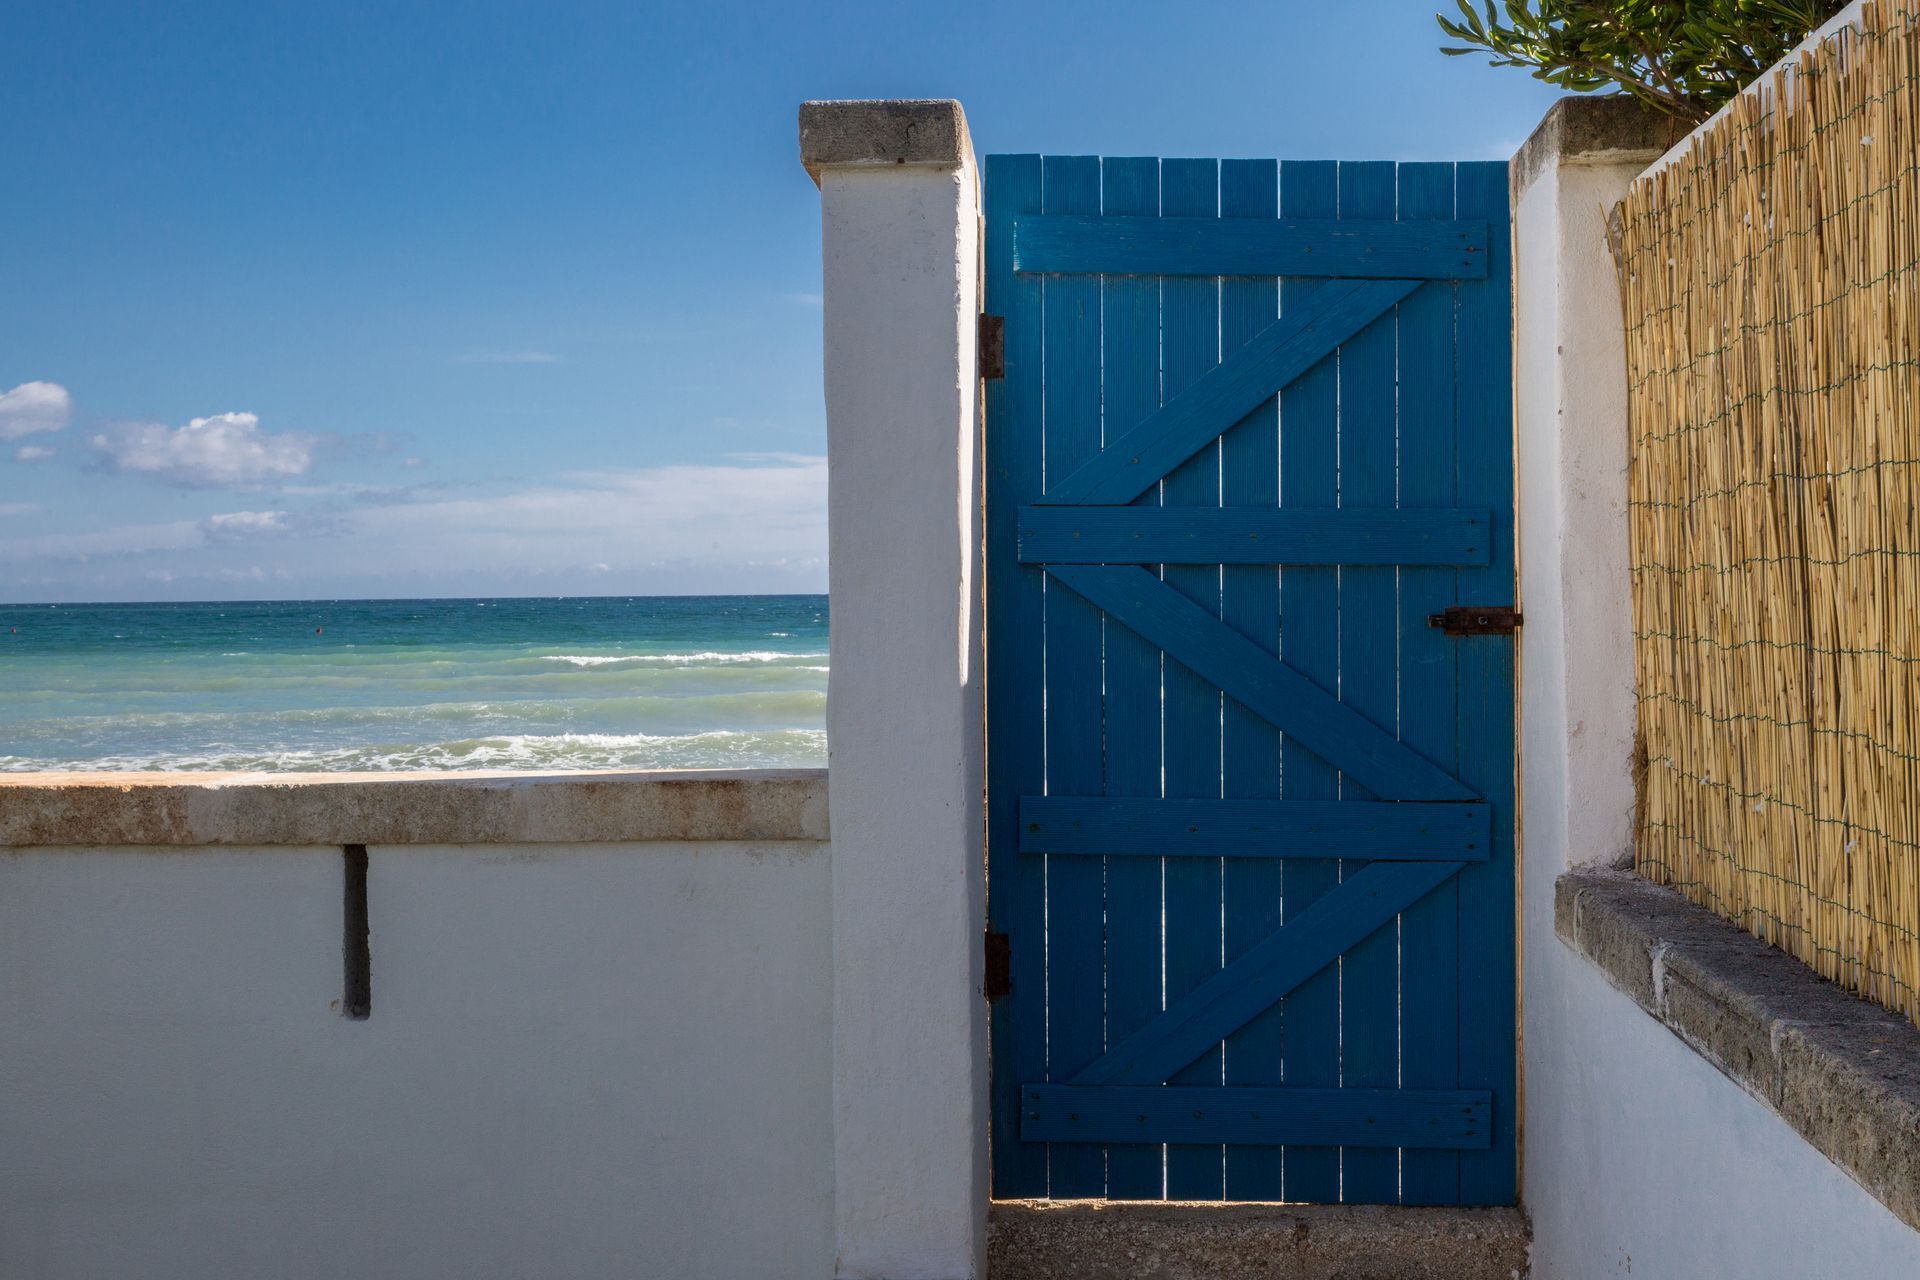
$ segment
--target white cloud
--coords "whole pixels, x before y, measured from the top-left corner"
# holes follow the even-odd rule
[[[575,473],[492,491],[421,488],[382,494],[379,501],[323,499],[320,507],[225,511],[167,524],[127,525],[80,533],[0,538],[0,590],[45,598],[50,580],[73,598],[100,598],[117,590],[141,599],[143,571],[162,568],[176,576],[170,588],[185,599],[252,590],[284,595],[415,595],[805,591],[824,590],[826,551],[826,459],[809,455],[771,454],[700,464]],[[102,573],[85,585],[70,569],[75,560],[91,560]]]
[[[0,518],[33,514],[43,510],[38,504],[26,502],[0,502]]]
[[[232,412],[194,419],[176,430],[157,423],[133,424],[94,436],[89,445],[116,470],[149,474],[182,486],[250,488],[304,474],[311,467],[317,437],[301,432],[270,433],[262,430],[254,413]]]
[[[57,451],[49,447],[34,445],[22,445],[14,453],[15,461],[26,462],[43,460],[55,456]]]
[[[66,388],[58,384],[41,381],[29,381],[0,394],[0,439],[13,439],[37,432],[57,431],[68,425],[72,410],[71,397]]]
[[[98,557],[137,555],[165,551],[182,551],[202,546],[204,539],[199,526],[190,519],[160,523],[112,526],[80,533],[57,533],[0,539],[0,563],[29,563],[37,561],[83,561]]]
[[[282,535],[292,532],[293,524],[290,513],[282,511],[240,511],[210,515],[203,523],[203,529],[210,539],[217,540]]]
[[[571,473],[552,482],[493,495],[427,493],[410,500],[367,507],[353,514],[348,540],[364,539],[367,562],[395,570],[490,564],[517,571],[607,564],[609,573],[664,565],[747,564],[770,559],[825,564],[826,460],[812,455],[756,455],[737,464],[688,464],[629,470]]]
[[[553,353],[537,350],[519,350],[515,351],[471,352],[453,357],[453,363],[464,365],[543,365],[561,363],[560,357]]]

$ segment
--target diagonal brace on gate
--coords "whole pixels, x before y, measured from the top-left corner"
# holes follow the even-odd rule
[[[1146,570],[1138,567],[1051,565],[1048,573],[1257,715],[1293,737],[1381,797],[1410,800],[1454,801],[1479,799],[1474,791],[1336,698],[1293,667],[1276,658]]]
[[[1062,480],[1036,500],[1042,505],[1127,505],[1161,479],[1421,286],[1421,280],[1337,280],[1318,285],[1289,311]]]
[[[1067,1082],[1076,1085],[1161,1084],[1390,921],[1462,868],[1459,862],[1369,864],[1174,1003]]]

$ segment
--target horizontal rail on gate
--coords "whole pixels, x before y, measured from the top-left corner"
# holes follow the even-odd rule
[[[1484,220],[1436,220],[1298,219],[1030,215],[1013,217],[1013,270],[1022,273],[1476,279],[1488,272],[1488,226]]]
[[[1022,563],[1091,564],[1486,565],[1489,561],[1491,515],[1485,510],[1433,509],[1350,509],[1303,510],[1245,507],[1028,506],[1019,510],[1018,558]]]
[[[1337,1089],[1184,1086],[1150,1087],[1031,1084],[1021,1088],[1021,1137],[1023,1141],[1327,1146],[1425,1149],[1483,1149],[1490,1146],[1492,1101],[1489,1090]]]
[[[1062,854],[1286,858],[1340,858],[1377,861],[1486,861],[1490,844],[1490,807],[1483,803],[1443,803],[1229,799],[1166,799],[1138,797],[1024,796],[1019,805],[1019,851],[1023,854]]]

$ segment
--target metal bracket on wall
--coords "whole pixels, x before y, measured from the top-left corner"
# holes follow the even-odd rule
[[[984,988],[986,998],[990,1001],[1004,997],[1011,992],[1011,965],[1009,936],[1005,933],[988,931],[984,936],[985,973]]]
[[[997,315],[981,314],[978,319],[978,360],[979,376],[984,379],[999,379],[1005,377],[1005,318]]]

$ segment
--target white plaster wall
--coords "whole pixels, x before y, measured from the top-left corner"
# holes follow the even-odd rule
[[[982,699],[980,661],[976,325],[978,261],[977,181],[970,159],[959,167],[867,165],[822,170],[825,362],[829,457],[832,668],[828,714],[834,844],[836,1275],[883,1280],[959,1280],[982,1272],[986,1202],[986,1012],[981,985],[984,908]]]
[[[373,848],[369,876],[373,1014],[365,1023],[343,1020],[340,850],[15,850],[0,855],[0,1273],[7,1280],[214,1280],[221,1277],[557,1280],[564,1277],[824,1278],[832,1267],[829,859],[824,843]]]
[[[1634,699],[1627,536],[1625,361],[1619,295],[1604,228],[1607,213],[1650,157],[1613,154],[1545,167],[1516,203],[1516,417],[1521,547],[1523,810],[1523,1201],[1534,1223],[1533,1280],[1882,1277],[1920,1276],[1920,1234],[1909,1229],[1775,1115],[1656,1022],[1553,934],[1553,881],[1573,864],[1618,861],[1631,850]]]
[[[1589,1280],[1626,1275],[1645,1280],[1884,1280],[1920,1276],[1920,1237],[1758,1101],[1751,1097],[1606,981],[1599,971],[1553,936],[1550,921],[1528,920],[1535,955],[1527,973],[1527,1128],[1524,1200],[1534,1229],[1532,1280]]]
[[[1627,510],[1627,410],[1621,310],[1605,229],[1606,216],[1646,157],[1638,162],[1551,166],[1521,196],[1515,209],[1517,504],[1520,548],[1522,736],[1525,885],[1551,908],[1553,878],[1573,862],[1614,861],[1631,853],[1633,796],[1630,766],[1635,720]]]

